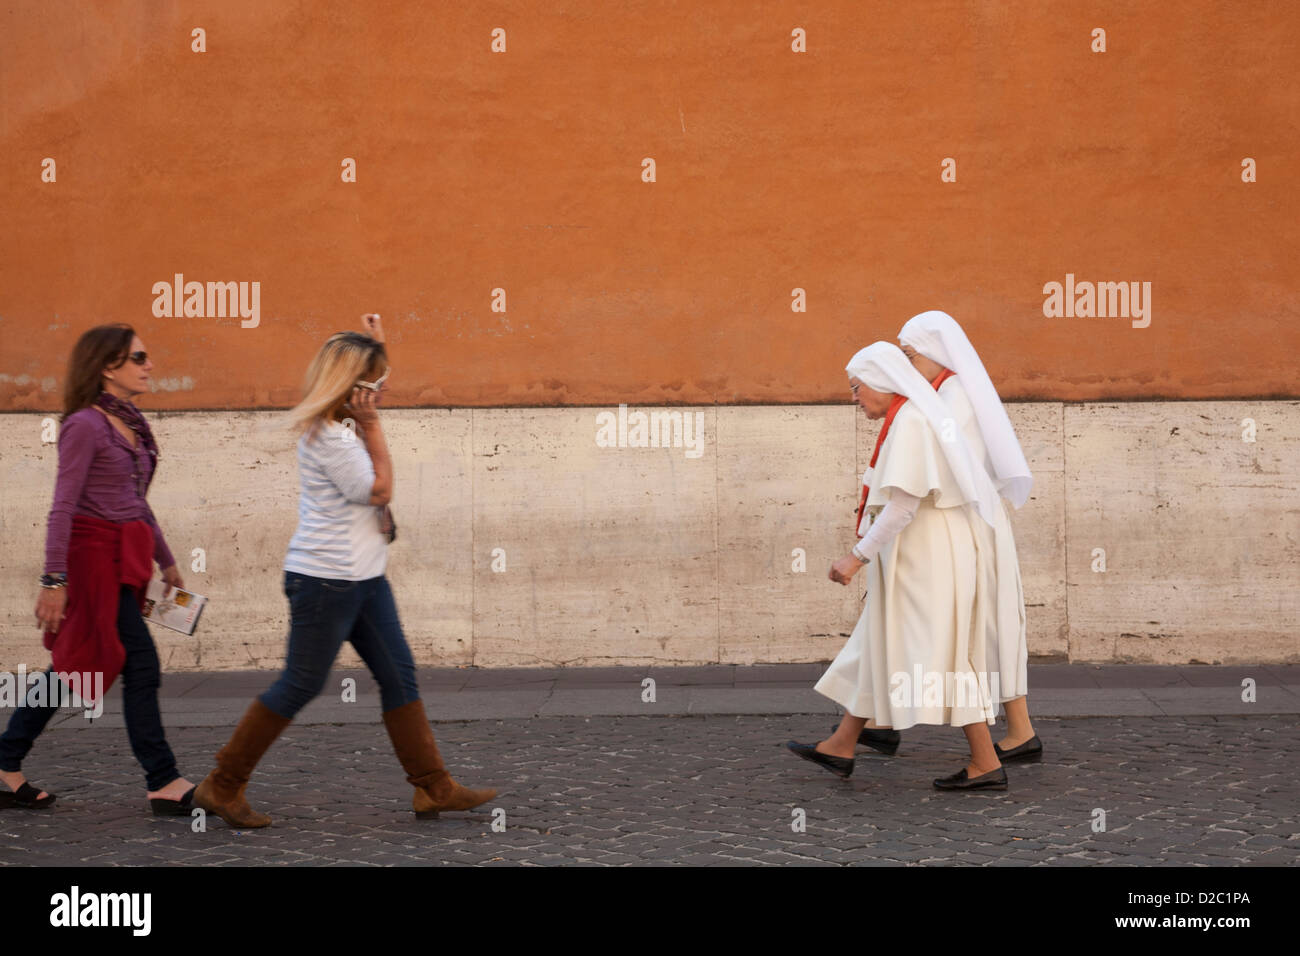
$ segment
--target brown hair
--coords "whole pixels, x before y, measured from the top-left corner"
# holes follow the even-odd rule
[[[116,368],[125,363],[135,332],[130,325],[118,323],[94,327],[83,333],[76,343],[70,356],[64,388],[63,417],[92,405],[103,388],[102,375],[105,368]]]

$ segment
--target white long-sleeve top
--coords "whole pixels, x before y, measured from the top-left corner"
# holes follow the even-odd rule
[[[366,449],[363,436],[332,420],[320,423],[311,438],[302,435],[297,445],[300,484],[299,521],[284,561],[284,570],[319,578],[350,581],[367,580],[385,574],[388,540],[379,528],[378,507],[368,504],[375,479],[373,464]]]
[[[921,499],[896,487],[892,490],[889,500],[871,525],[868,531],[852,549],[853,553],[859,560],[866,562],[873,558],[903,530],[914,518]]]

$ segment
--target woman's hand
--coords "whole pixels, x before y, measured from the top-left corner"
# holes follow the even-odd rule
[[[67,596],[66,586],[62,588],[42,588],[35,610],[38,628],[52,632],[57,633],[66,610]]]
[[[852,578],[864,564],[855,556],[851,554],[836,561],[831,567],[829,575],[831,580],[844,585],[849,584]]]
[[[373,313],[364,314],[361,319],[364,331],[371,337],[381,343],[385,343],[385,338],[381,322],[380,315]]]
[[[162,570],[162,580],[166,586],[164,590],[164,597],[170,596],[172,588],[184,589],[184,583],[180,575],[176,564]]]
[[[378,422],[376,403],[379,393],[370,389],[354,386],[348,405],[357,428],[364,432],[373,426]]]

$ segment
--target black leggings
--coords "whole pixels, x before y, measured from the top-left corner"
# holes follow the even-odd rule
[[[118,633],[126,653],[121,675],[124,718],[132,750],[145,771],[147,791],[157,791],[180,777],[174,756],[165,738],[157,696],[161,681],[160,663],[152,637],[142,617],[133,590],[124,586],[119,594]],[[0,740],[0,771],[17,772],[38,737],[58,709],[57,701],[49,700],[46,706],[18,706]],[[46,675],[47,699],[53,696],[50,692],[53,668]]]

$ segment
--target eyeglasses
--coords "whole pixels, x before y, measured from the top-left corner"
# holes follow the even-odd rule
[[[127,357],[129,360],[138,365],[144,365],[148,359],[148,355],[147,352],[142,350],[130,353]]]
[[[359,387],[378,392],[391,373],[391,364],[385,371],[383,375],[374,382],[359,381],[355,384]]]
[[[857,384],[851,384],[850,387],[851,393],[856,396],[861,383]]]

